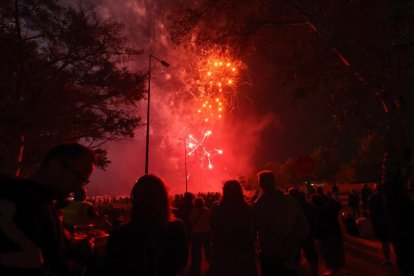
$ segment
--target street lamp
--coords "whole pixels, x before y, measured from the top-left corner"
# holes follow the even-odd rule
[[[177,138],[183,141],[184,143],[184,157],[185,165],[184,163],[185,167],[185,191],[187,194],[188,190],[188,183],[187,166],[187,157],[186,159],[187,153],[187,140],[184,138]]]
[[[147,110],[147,118],[146,137],[146,151],[145,168],[145,172],[146,176],[148,173],[149,153],[149,136],[150,118],[150,91],[151,85],[150,87],[151,81],[151,60],[154,59],[161,63],[163,66],[167,67],[171,66],[166,62],[167,61],[161,60],[151,54],[149,56],[149,63],[148,82],[148,91]]]

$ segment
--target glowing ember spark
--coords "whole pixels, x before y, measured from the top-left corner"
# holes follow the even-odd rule
[[[212,170],[213,166],[211,160],[215,155],[219,155],[223,154],[223,150],[219,149],[215,149],[211,150],[208,149],[205,143],[206,139],[212,134],[212,130],[207,130],[204,134],[203,138],[200,140],[196,139],[193,135],[189,134],[189,141],[187,145],[190,150],[188,154],[189,156],[193,156],[198,151],[200,155],[200,159],[203,165],[205,160],[209,161],[208,162],[208,168]]]
[[[239,78],[239,73],[245,66],[241,61],[230,56],[229,52],[221,49],[214,49],[203,52],[202,57],[197,65],[197,69],[199,77],[197,81],[199,94],[197,98],[199,105],[197,112],[201,118],[202,121],[212,123],[223,118],[224,113],[228,110],[234,108],[237,97],[236,89]]]

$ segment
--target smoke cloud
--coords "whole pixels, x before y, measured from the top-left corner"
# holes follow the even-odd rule
[[[208,168],[208,159],[199,151],[190,156],[184,146],[184,141],[191,134],[200,140],[208,129],[205,125],[195,124],[193,93],[195,88],[191,77],[197,62],[199,49],[195,49],[191,46],[175,46],[169,40],[169,35],[166,27],[168,14],[172,13],[177,5],[174,1],[131,1],[104,0],[98,5],[97,12],[102,18],[111,19],[122,22],[125,26],[125,34],[128,38],[128,43],[136,48],[144,50],[144,54],[136,58],[131,65],[132,70],[148,71],[149,53],[171,64],[167,69],[153,59],[151,86],[151,108],[149,164],[149,172],[156,174],[165,179],[172,194],[184,192],[186,187],[185,161],[187,161],[188,191],[195,192],[220,191],[223,181],[249,175],[255,172],[255,165],[252,161],[255,153],[259,149],[261,134],[265,128],[281,128],[281,124],[275,115],[267,115],[258,119],[250,112],[236,108],[231,112],[227,112],[223,120],[215,125],[211,135],[206,138],[204,145],[207,150],[221,149],[223,154],[211,156],[212,169]],[[135,181],[144,174],[145,152],[145,124],[135,129],[135,139],[109,143],[105,145],[112,163],[106,171],[97,170],[94,174],[89,189],[90,194],[128,195]],[[137,107],[137,115],[141,117],[145,123],[147,102],[145,98]]]

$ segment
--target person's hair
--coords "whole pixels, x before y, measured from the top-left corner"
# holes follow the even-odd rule
[[[199,208],[203,208],[204,206],[204,199],[202,197],[198,197],[195,199],[194,206],[194,207]]]
[[[86,188],[82,187],[79,188],[74,191],[74,201],[82,201],[86,200],[87,194]]]
[[[246,206],[248,205],[245,200],[243,195],[243,191],[240,183],[236,180],[228,180],[224,182],[223,189],[223,193],[222,197],[220,201],[220,205],[229,206]]]
[[[164,182],[160,177],[150,174],[149,175],[145,175],[138,179],[131,192],[132,213],[131,218],[132,223],[137,224],[148,230],[154,230],[161,229],[172,217],[168,193]]]
[[[42,165],[41,163],[41,168],[45,167],[51,160],[56,160],[56,159],[64,161],[70,161],[75,160],[81,156],[85,155],[90,157],[90,158],[95,165],[96,163],[96,157],[93,151],[90,149],[82,145],[75,143],[71,143],[73,144],[61,144],[51,149],[47,154],[43,160]]]
[[[272,171],[268,170],[263,170],[257,174],[260,187],[261,187],[264,192],[267,192],[272,190],[275,189],[276,185],[276,183],[274,175]]]

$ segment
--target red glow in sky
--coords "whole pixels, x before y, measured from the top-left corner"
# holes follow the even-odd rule
[[[202,120],[206,123],[222,120],[226,111],[230,111],[234,109],[237,102],[237,86],[239,79],[239,71],[245,68],[245,66],[242,61],[232,57],[229,51],[219,49],[203,52],[203,53],[197,65],[199,78],[197,82],[198,90],[198,107],[197,111]]]
[[[170,43],[165,23],[167,19],[166,14],[176,6],[172,1],[125,1],[103,0],[99,12],[103,18],[123,19],[130,44],[144,50],[145,54],[137,57],[137,61],[128,67],[144,71],[148,70],[148,53],[167,61],[171,65],[168,69],[155,63],[151,75],[151,120],[150,129],[149,172],[160,175],[167,181],[171,194],[185,191],[185,157],[183,139],[189,140],[190,133],[198,141],[209,130],[212,134],[203,141],[203,146],[191,156],[187,156],[188,189],[192,192],[220,191],[223,181],[255,173],[251,159],[259,146],[260,132],[276,119],[272,115],[259,119],[247,116],[242,120],[237,116],[240,83],[246,70],[245,64],[225,48],[198,49],[194,46],[178,47]],[[127,140],[106,145],[112,163],[106,171],[98,171],[94,173],[90,187],[91,194],[99,194],[128,195],[134,183],[144,172],[145,150],[145,124],[135,130],[135,138],[131,141]],[[137,107],[136,113],[145,122],[146,98]],[[186,148],[187,154],[191,150]]]

